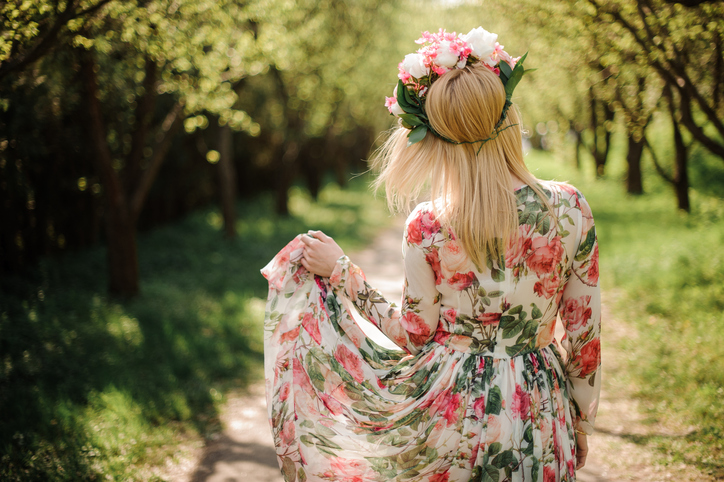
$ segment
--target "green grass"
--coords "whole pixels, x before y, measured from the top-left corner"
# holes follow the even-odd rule
[[[0,481],[155,480],[152,468],[176,457],[180,446],[219,430],[218,410],[226,392],[262,377],[263,316],[267,287],[259,271],[296,233],[322,228],[348,250],[363,246],[389,220],[381,201],[373,201],[363,177],[343,191],[331,183],[322,190],[318,204],[311,201],[304,189],[292,188],[290,203],[292,215],[286,219],[273,216],[271,196],[239,203],[238,238],[231,241],[222,239],[220,214],[216,208],[198,212],[175,224],[139,236],[142,296],[124,303],[107,297],[105,251],[100,248],[44,260],[36,270],[22,277],[0,278]]]
[[[616,294],[615,315],[640,333],[638,340],[623,347],[631,356],[628,376],[636,386],[651,421],[692,428],[688,435],[647,437],[637,440],[660,451],[662,463],[688,462],[717,477],[724,477],[724,339],[724,201],[720,196],[724,185],[719,185],[724,169],[721,160],[708,158],[706,163],[691,159],[692,179],[697,182],[691,192],[693,209],[690,215],[677,212],[673,190],[659,180],[655,172],[645,172],[647,194],[643,196],[626,195],[622,178],[623,166],[614,155],[607,179],[594,181],[589,161],[582,174],[546,154],[531,153],[527,161],[538,177],[570,181],[584,193],[592,206],[600,242],[602,285],[604,293]]]

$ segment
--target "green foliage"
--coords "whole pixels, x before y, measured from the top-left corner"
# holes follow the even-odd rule
[[[626,342],[625,350],[632,354],[627,375],[639,389],[652,420],[694,426],[693,431],[687,436],[655,437],[638,440],[658,448],[670,461],[685,460],[716,476],[724,476],[724,406],[721,401],[724,390],[724,372],[718,368],[724,360],[724,255],[721,248],[724,243],[724,201],[704,190],[691,193],[697,207],[690,216],[674,212],[667,186],[652,182],[649,188],[653,193],[643,197],[627,196],[616,179],[593,182],[587,177],[572,171],[550,157],[536,152],[528,158],[538,177],[568,180],[581,189],[592,207],[600,243],[602,284],[609,303],[616,299],[614,315],[630,324],[632,332],[639,334]]]
[[[99,480],[108,475],[114,480],[151,480],[154,467],[162,467],[182,443],[218,429],[217,410],[226,390],[240,387],[261,376],[264,300],[268,288],[258,270],[297,233],[319,228],[334,236],[346,250],[362,247],[388,219],[381,201],[372,201],[364,178],[354,181],[350,190],[343,191],[334,184],[326,185],[315,204],[301,187],[292,188],[290,218],[274,217],[270,197],[263,197],[239,205],[238,239],[223,241],[221,216],[215,209],[195,213],[181,222],[140,236],[142,297],[124,303],[105,297],[105,252],[100,248],[43,261],[33,276],[0,278],[0,352],[2,356],[0,383],[0,479],[5,480]]]

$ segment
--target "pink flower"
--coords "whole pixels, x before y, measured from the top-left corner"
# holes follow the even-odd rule
[[[506,267],[511,268],[519,264],[524,258],[531,248],[532,242],[531,237],[532,227],[526,224],[524,224],[519,226],[518,238],[509,240],[506,251],[505,258]]]
[[[424,319],[412,311],[406,311],[400,321],[400,323],[409,334],[409,338],[412,343],[418,345],[422,345],[426,342],[430,335],[430,327],[425,323]]]
[[[560,285],[560,281],[556,274],[553,274],[553,276],[543,278],[536,282],[534,286],[534,292],[539,296],[549,299],[555,294]]]
[[[498,313],[492,312],[494,313],[483,313],[477,316],[476,319],[481,322],[483,326],[487,326],[493,324],[499,323],[500,319],[501,319],[502,313]]]
[[[474,411],[476,416],[478,419],[482,419],[485,414],[485,399],[484,395],[482,395],[474,401],[473,406]]]
[[[431,251],[425,254],[425,259],[427,263],[431,266],[435,275],[435,284],[440,285],[443,278],[438,251],[434,246]]]
[[[474,272],[471,271],[465,274],[460,273],[456,273],[448,280],[448,284],[456,290],[459,291],[465,290],[471,286],[476,277]]]
[[[576,331],[585,325],[592,316],[592,311],[589,305],[591,296],[582,296],[578,298],[570,298],[565,301],[565,305],[560,315],[561,319],[566,330],[571,331]]]
[[[450,240],[443,244],[439,251],[441,263],[441,267],[445,278],[448,278],[452,276],[457,272],[463,272],[469,270],[471,267],[471,262],[460,243],[454,240]]]
[[[446,421],[448,426],[458,421],[458,411],[461,405],[461,394],[453,394],[455,395],[448,394],[448,395],[440,408],[445,410],[444,411],[443,417]]]
[[[302,321],[302,325],[312,338],[317,344],[321,344],[321,335],[318,324],[318,321],[311,313],[307,312],[304,316]]]
[[[293,420],[289,420],[284,422],[283,427],[279,434],[279,437],[283,446],[287,446],[291,445],[294,440],[295,436],[295,426]]]
[[[371,479],[367,473],[368,469],[367,463],[365,461],[353,459],[346,459],[339,457],[333,457],[330,461],[330,465],[332,473],[330,479],[340,482],[364,482]]]
[[[281,402],[285,401],[288,397],[290,393],[290,384],[287,382],[282,385],[280,389],[280,393],[279,398]]]
[[[556,482],[556,474],[554,470],[554,469],[547,465],[543,467],[543,482]]]
[[[443,473],[435,474],[431,476],[428,480],[430,481],[428,482],[448,482],[449,480],[449,469]]]
[[[515,415],[524,420],[529,417],[530,409],[530,397],[528,393],[524,391],[520,385],[516,383],[516,390],[513,396],[512,410]]]
[[[299,333],[299,326],[298,326],[292,330],[286,332],[281,335],[279,342],[280,343],[292,342],[297,340]]]
[[[343,366],[358,383],[362,383],[364,380],[363,368],[361,359],[348,348],[344,344],[339,344],[335,352],[335,359],[340,362]]]
[[[338,416],[342,414],[344,410],[344,406],[340,403],[333,397],[324,393],[319,393],[319,397],[324,405],[333,415]]]
[[[550,241],[545,237],[541,236],[533,239],[531,245],[532,252],[527,261],[528,267],[540,277],[553,272],[556,265],[560,263],[563,253],[563,249],[560,236],[556,236]]]
[[[590,260],[590,265],[587,272],[587,277],[589,282],[593,284],[597,284],[599,277],[599,254],[598,245],[596,245]]]
[[[600,338],[594,338],[582,347],[580,352],[574,361],[574,365],[581,367],[580,377],[586,377],[591,373],[595,372],[600,364]]]
[[[456,322],[457,314],[456,310],[451,308],[444,312],[444,317],[447,322],[451,324],[453,324]]]
[[[440,223],[434,216],[432,212],[426,211],[420,216],[420,223],[422,231],[426,237],[431,238],[440,231],[441,227]]]
[[[490,415],[487,420],[486,435],[484,439],[490,443],[496,442],[500,439],[502,431],[501,424],[498,416]]]
[[[419,216],[410,222],[407,226],[407,242],[411,244],[420,245],[422,242],[423,237],[422,234]]]

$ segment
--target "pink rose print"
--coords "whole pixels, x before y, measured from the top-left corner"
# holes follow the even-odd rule
[[[554,470],[554,469],[549,466],[545,465],[543,469],[543,482],[556,482],[556,474]]]
[[[511,239],[508,243],[505,256],[505,261],[506,267],[511,268],[519,264],[524,258],[530,249],[532,244],[531,235],[532,227],[528,225],[524,224],[519,226],[519,231],[517,239]]]
[[[513,401],[511,409],[512,409],[514,414],[524,420],[529,417],[530,409],[530,397],[528,393],[524,391],[520,385],[516,384],[516,390],[513,396]]]
[[[598,283],[599,275],[599,254],[598,245],[596,245],[592,254],[589,267],[587,273],[588,281],[594,285]]]
[[[535,283],[534,288],[534,292],[539,296],[549,299],[555,295],[557,290],[560,285],[560,281],[557,275],[554,274],[552,277],[546,277],[541,279]]]
[[[281,402],[285,401],[288,397],[290,393],[290,385],[288,382],[281,386],[279,398]]]
[[[283,427],[279,434],[281,440],[283,445],[287,446],[291,445],[294,440],[295,434],[295,428],[293,420],[289,420],[283,423]]]
[[[420,223],[420,218],[416,216],[407,226],[407,239],[408,243],[418,245],[422,244],[422,233]]]
[[[458,291],[464,290],[468,288],[472,285],[475,278],[475,273],[471,271],[465,274],[460,273],[456,273],[447,281],[449,285],[453,288]]]
[[[582,347],[578,356],[575,360],[575,364],[581,368],[580,377],[585,377],[596,371],[600,363],[600,338],[594,338]]]
[[[425,254],[425,259],[427,263],[431,266],[435,275],[435,281],[436,285],[440,285],[443,278],[438,251],[435,247],[430,252]]]
[[[456,310],[451,308],[451,309],[446,310],[444,313],[444,317],[447,322],[451,324],[453,324],[456,322],[457,314]]]
[[[410,334],[409,338],[412,343],[418,345],[422,345],[426,342],[430,335],[430,328],[420,316],[411,311],[407,311],[400,320],[400,322],[404,329]]]
[[[319,330],[318,321],[311,313],[307,312],[304,316],[302,321],[302,325],[312,338],[317,344],[321,344],[321,334]]]
[[[429,478],[429,482],[448,482],[449,480],[449,470],[443,473],[433,475]]]
[[[298,338],[299,332],[299,326],[298,326],[292,330],[289,331],[282,334],[279,341],[280,343],[284,343],[292,341],[294,341]]]
[[[420,226],[423,233],[424,237],[428,238],[432,237],[440,231],[441,227],[440,223],[434,217],[433,213],[428,211],[429,212],[424,212],[420,218]]]
[[[499,323],[500,319],[501,319],[502,313],[481,313],[476,319],[481,322],[483,326],[487,326],[492,324]]]
[[[447,422],[448,425],[458,422],[458,411],[460,407],[461,403],[461,394],[455,394],[447,397],[446,403],[443,407],[445,410],[443,417]]]
[[[560,263],[564,251],[562,245],[560,236],[555,236],[550,242],[546,237],[540,236],[533,239],[531,245],[532,254],[527,259],[527,266],[540,277],[553,272],[556,265]]]
[[[367,473],[369,469],[364,461],[352,459],[346,459],[339,457],[335,457],[330,460],[331,473],[324,475],[331,480],[342,482],[364,482],[371,479],[369,478]]]
[[[335,357],[358,383],[362,383],[364,380],[364,375],[362,367],[362,363],[358,356],[351,351],[345,345],[339,344],[335,352]]]
[[[583,327],[590,318],[593,312],[589,306],[591,296],[582,296],[578,298],[571,298],[566,300],[564,308],[560,313],[561,319],[565,328],[570,331],[575,331]]]
[[[485,399],[484,395],[481,395],[473,404],[473,408],[476,416],[478,419],[482,419],[482,418],[485,414]]]
[[[497,442],[501,438],[501,434],[502,430],[500,421],[498,417],[499,416],[491,415],[488,418],[486,433],[487,434],[485,438],[487,442],[492,443]]]
[[[439,252],[443,273],[446,278],[453,276],[457,272],[462,272],[465,270],[470,268],[470,260],[461,245],[456,241],[452,240],[443,244]]]

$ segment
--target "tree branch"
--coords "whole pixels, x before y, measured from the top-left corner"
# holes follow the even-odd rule
[[[144,171],[136,189],[133,194],[131,200],[131,214],[133,219],[137,220],[152,185],[157,175],[169,149],[173,138],[177,130],[181,125],[184,118],[183,111],[184,103],[180,100],[173,107],[164,120],[159,131],[156,135],[153,158],[152,156],[149,167]]]

